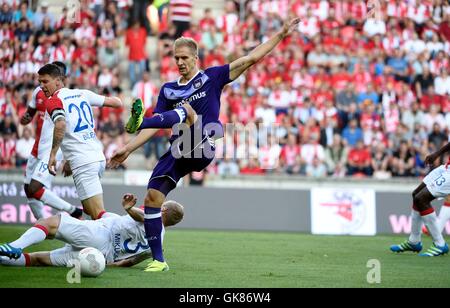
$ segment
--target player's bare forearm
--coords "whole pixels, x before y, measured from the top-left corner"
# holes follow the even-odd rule
[[[53,137],[52,147],[51,151],[51,155],[56,156],[56,154],[63,140],[65,133],[66,127],[66,123],[64,119],[65,118],[60,118],[56,120],[54,128]]]
[[[437,156],[441,156],[446,153],[450,151],[450,143],[448,143],[445,145],[437,151],[435,152]]]
[[[115,262],[107,265],[109,267],[131,267],[140,263],[152,257],[152,255],[151,251],[145,251],[137,255],[124,260],[118,261]]]
[[[267,41],[261,44],[251,51],[248,55],[238,59],[234,61],[230,64],[230,79],[234,80],[238,77],[249,68],[260,60],[265,56],[271,52],[283,39],[290,34],[294,27],[298,25],[300,19],[296,18],[284,24],[283,28],[273,36]]]
[[[424,161],[425,165],[433,165],[437,158],[441,157],[444,154],[450,151],[450,143],[447,143],[447,144],[438,150],[427,156]]]
[[[33,119],[35,115],[37,110],[33,108],[29,107],[28,107],[25,113],[20,120],[20,124],[23,125],[28,125]]]
[[[158,129],[144,129],[139,132],[137,136],[130,141],[126,146],[127,151],[132,152],[133,152],[144,144],[155,134],[160,130]]]
[[[144,211],[138,208],[133,207],[125,211],[130,215],[130,217],[134,219],[135,221],[139,222],[144,223],[145,220]]]
[[[120,108],[124,106],[123,105],[122,100],[118,97],[106,97],[103,106],[108,107],[116,108]]]

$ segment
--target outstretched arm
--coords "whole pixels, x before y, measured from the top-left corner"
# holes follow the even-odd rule
[[[159,131],[159,129],[142,129],[136,137],[123,147],[114,153],[110,160],[109,159],[108,166],[111,168],[116,168],[127,159],[130,154],[140,147],[150,139],[155,133]]]
[[[128,214],[131,218],[132,218],[137,222],[145,223],[144,222],[145,218],[144,211],[140,209],[134,207],[137,201],[137,199],[135,195],[131,194],[125,194],[123,197],[122,201],[122,205],[124,209]]]
[[[116,108],[120,108],[123,107],[123,104],[120,98],[118,97],[105,97],[105,100],[103,106],[108,107]]]
[[[436,159],[440,157],[444,154],[450,151],[450,143],[448,143],[435,152],[431,154],[426,157],[424,163],[427,165],[433,165]]]
[[[123,260],[117,261],[113,263],[107,264],[108,267],[131,267],[142,262],[143,261],[152,257],[152,254],[150,250],[143,252],[139,254]]]
[[[299,18],[295,18],[287,22],[286,22],[281,30],[266,42],[258,46],[253,50],[246,56],[240,58],[234,61],[230,65],[230,80],[234,80],[237,78],[249,68],[273,50],[283,39],[289,35],[298,24],[301,20]]]

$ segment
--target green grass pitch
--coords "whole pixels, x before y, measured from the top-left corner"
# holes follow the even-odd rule
[[[69,284],[66,280],[68,268],[13,268],[0,266],[0,287],[118,287],[199,288],[275,288],[294,287],[446,287],[450,287],[450,256],[423,258],[410,253],[400,255],[392,253],[388,250],[390,244],[401,242],[405,237],[401,236],[352,237],[348,236],[317,236],[295,233],[180,230],[167,230],[165,241],[165,256],[171,268],[169,272],[159,273],[143,273],[146,261],[132,268],[108,268],[99,278],[82,278],[80,284]],[[14,240],[24,231],[25,227],[15,226],[0,226],[0,243]],[[370,258],[379,260],[381,267],[381,283],[367,283],[367,274],[372,269],[366,266]],[[63,243],[56,241],[47,241],[27,251],[47,250],[61,247]],[[427,237],[424,241],[424,247],[428,248],[432,241]]]

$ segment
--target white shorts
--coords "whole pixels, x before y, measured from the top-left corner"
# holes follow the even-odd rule
[[[76,260],[78,257],[79,251],[82,249],[76,249],[76,248],[68,244],[63,247],[55,250],[50,251],[50,257],[51,263],[53,266],[62,267],[66,267],[74,265],[72,260]]]
[[[106,256],[113,245],[112,242],[112,238],[110,230],[100,221],[84,220],[78,220],[65,213],[60,214],[61,219],[56,238],[63,241],[68,244],[63,248],[55,250],[50,253],[50,257],[53,265],[58,266],[66,266],[70,260],[77,257],[79,251],[87,247],[93,247],[101,251]]]
[[[46,188],[50,189],[54,176],[49,173],[48,168],[48,162],[49,161],[45,162],[31,155],[28,159],[26,167],[24,183],[29,185],[32,179],[37,181],[44,185]]]
[[[100,180],[103,175],[106,165],[106,161],[100,161],[81,166],[72,171],[73,173],[73,178],[78,195],[81,201],[85,200],[92,197],[103,193],[103,192]]]
[[[423,179],[423,183],[424,183],[431,194],[436,198],[445,197],[450,194],[450,168],[448,169],[445,168],[445,165],[441,165],[433,170]]]

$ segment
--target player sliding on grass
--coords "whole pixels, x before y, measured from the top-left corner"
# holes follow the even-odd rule
[[[296,28],[300,20],[296,18],[284,24],[279,32],[267,41],[254,49],[247,55],[223,66],[211,67],[203,71],[198,68],[198,49],[197,44],[193,39],[181,37],[174,42],[174,57],[181,77],[176,81],[170,82],[163,85],[160,91],[154,116],[149,118],[143,118],[145,112],[141,100],[136,100],[133,104],[130,118],[126,126],[127,133],[133,133],[142,129],[138,136],[111,157],[110,166],[115,167],[119,165],[134,151],[142,145],[161,128],[170,128],[179,123],[185,123],[192,128],[183,131],[181,145],[178,139],[178,132],[174,130],[171,140],[171,149],[162,156],[154,169],[148,185],[148,189],[145,201],[145,224],[146,234],[154,259],[148,266],[145,271],[150,272],[156,272],[168,270],[168,266],[164,259],[161,240],[162,228],[160,209],[168,193],[175,188],[179,180],[184,176],[194,171],[200,171],[207,167],[214,158],[215,148],[214,140],[223,136],[222,127],[219,120],[220,102],[221,93],[224,86],[234,80],[269,53],[286,37]]]
[[[431,203],[434,199],[450,195],[450,169],[447,168],[448,162],[447,165],[442,165],[429,173],[423,180],[423,182],[412,192],[413,202],[411,233],[409,239],[398,245],[394,245],[390,247],[391,251],[396,252],[403,252],[407,251],[418,252],[422,250],[421,236],[422,222],[424,223],[429,233],[433,240],[432,246],[425,252],[419,255],[429,257],[443,255],[449,253],[449,248],[442,235],[442,231],[443,227],[437,217]],[[433,165],[437,158],[450,151],[450,142],[442,148],[426,157],[425,163],[429,165]]]
[[[76,219],[64,213],[37,221],[36,225],[28,230],[17,240],[8,244],[0,245],[0,264],[10,266],[67,266],[72,260],[77,258],[79,251],[87,247],[94,247],[103,253],[108,265],[127,267],[137,264],[152,256],[145,235],[143,210],[134,207],[137,199],[133,194],[125,194],[121,203],[128,215],[120,216],[110,212],[108,217],[97,220],[84,221]],[[183,206],[174,201],[166,201],[162,207],[162,220],[165,227],[174,225],[181,221],[184,215]],[[34,244],[53,238],[61,240],[69,244],[62,248],[47,252],[22,253],[22,250]]]

